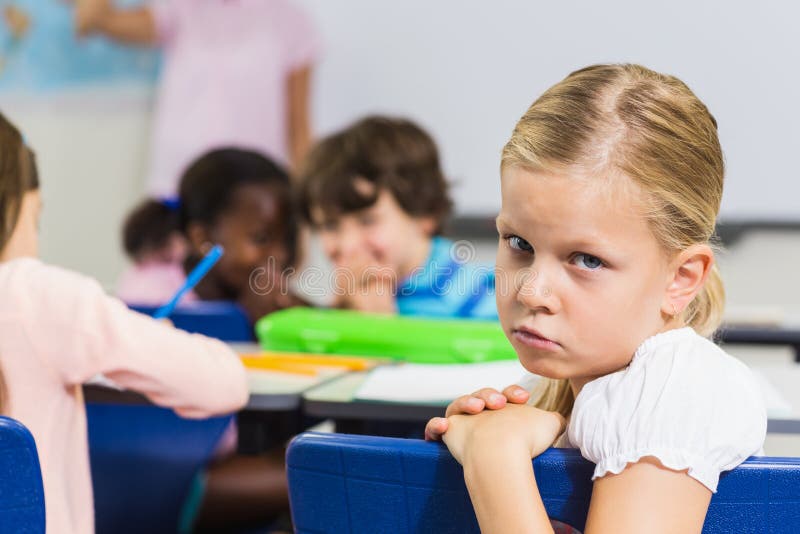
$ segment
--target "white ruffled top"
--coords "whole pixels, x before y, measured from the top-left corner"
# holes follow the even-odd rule
[[[655,335],[644,341],[636,351],[629,366],[622,370],[596,379],[586,384],[576,398],[568,429],[568,439],[586,459],[597,464],[592,479],[622,472],[628,463],[634,463],[647,456],[656,457],[667,469],[688,470],[688,474],[716,493],[720,472],[732,469],[752,455],[762,455],[767,425],[766,409],[757,382],[746,366],[688,326]]]

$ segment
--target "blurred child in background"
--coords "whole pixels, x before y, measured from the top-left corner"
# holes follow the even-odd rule
[[[133,267],[124,272],[120,280],[117,295],[126,302],[148,306],[160,306],[185,282],[186,274],[183,269],[183,263],[188,254],[188,244],[179,227],[179,203],[177,199],[163,199],[142,202],[127,217],[123,227],[123,249],[134,263]],[[192,291],[184,296],[182,302],[196,301],[196,296]]]
[[[126,250],[137,264],[122,276],[117,294],[126,302],[147,305],[159,305],[168,301],[185,280],[185,276],[216,243],[226,250],[219,262],[185,299],[189,300],[227,300],[239,303],[252,321],[276,310],[304,303],[289,292],[287,272],[294,264],[297,253],[297,223],[293,208],[289,179],[287,172],[267,158],[253,151],[227,148],[212,151],[202,156],[187,169],[181,181],[179,199],[170,202],[151,200],[145,202],[128,217],[123,232]]]
[[[409,120],[375,116],[366,118],[324,139],[313,148],[302,170],[300,197],[305,217],[319,234],[326,255],[335,267],[335,306],[363,311],[441,317],[496,319],[493,269],[464,262],[473,253],[469,243],[455,244],[441,236],[452,206],[447,183],[441,170],[436,145],[426,132]]]

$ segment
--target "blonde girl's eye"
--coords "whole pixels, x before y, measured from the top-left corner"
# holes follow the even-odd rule
[[[520,237],[515,235],[510,235],[505,238],[511,248],[520,252],[533,253],[533,247],[526,241]]]
[[[574,256],[574,260],[577,265],[582,268],[587,270],[594,271],[598,270],[604,266],[604,262],[598,257],[583,253],[579,253]]]

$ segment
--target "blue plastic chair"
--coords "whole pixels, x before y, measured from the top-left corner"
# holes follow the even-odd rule
[[[195,474],[209,461],[218,441],[233,417],[229,416],[198,420],[182,419],[170,410],[153,406],[101,404],[88,404],[87,411],[90,455],[95,504],[97,533],[174,533],[178,531],[181,511]]]
[[[87,403],[87,418],[90,456],[96,515],[96,530],[98,534],[113,533],[174,533],[178,531],[181,510],[195,475],[209,460],[220,438],[234,416],[196,420],[182,419],[170,410],[150,405]],[[249,342],[255,339],[252,327],[242,309],[234,303],[202,301],[178,308],[169,318],[177,328],[230,342]],[[150,315],[158,308],[130,305],[131,309]]]
[[[286,453],[292,514],[297,533],[480,533],[463,477],[463,471],[443,445],[417,440],[336,434],[305,433],[295,438]],[[703,534],[758,533],[800,533],[800,458],[759,458],[753,457],[734,470],[722,475],[717,493],[713,496],[703,530]],[[591,493],[593,465],[581,457],[578,451],[569,449],[550,449],[534,460],[537,483],[549,516],[583,531]]]
[[[16,420],[0,416],[0,531],[5,532],[40,534],[45,534],[45,505],[42,479],[37,450],[34,439],[28,429]]]
[[[176,327],[194,333],[198,333],[228,342],[252,342],[256,340],[253,328],[248,318],[240,306],[232,302],[222,301],[199,301],[178,307],[169,318]],[[159,307],[139,306],[130,304],[129,307],[134,310],[151,316]]]

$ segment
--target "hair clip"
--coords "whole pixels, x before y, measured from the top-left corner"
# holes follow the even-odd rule
[[[181,205],[179,197],[163,197],[158,199],[158,202],[165,207],[170,211],[178,211]]]

